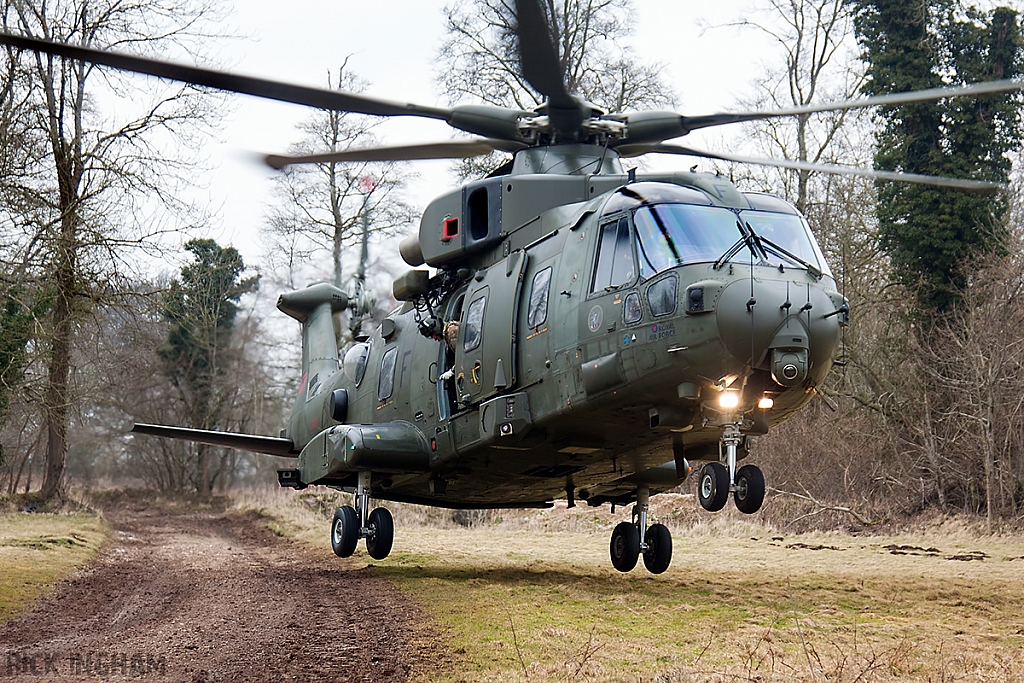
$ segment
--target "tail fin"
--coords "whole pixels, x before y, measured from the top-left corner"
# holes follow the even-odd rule
[[[338,370],[338,357],[337,340],[331,314],[347,309],[349,301],[348,296],[341,290],[330,283],[320,282],[303,289],[280,295],[277,305],[278,309],[301,323],[303,352],[302,369],[304,376],[311,378],[318,375],[325,376]]]

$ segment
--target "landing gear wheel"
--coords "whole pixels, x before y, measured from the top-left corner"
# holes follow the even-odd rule
[[[376,508],[370,512],[367,522],[370,532],[366,539],[367,552],[373,559],[382,560],[388,556],[392,549],[394,537],[394,529],[393,516],[387,508]]]
[[[359,522],[355,510],[350,506],[342,506],[335,511],[332,523],[331,541],[333,550],[338,557],[350,557],[355,551],[359,537]]]
[[[671,561],[672,551],[672,542],[669,530],[663,524],[655,524],[647,529],[646,538],[647,549],[643,553],[644,565],[651,574],[660,574],[667,570]]]
[[[610,555],[613,566],[620,572],[629,572],[635,567],[639,558],[640,548],[639,530],[635,525],[629,522],[620,522],[613,531],[610,543]]]
[[[753,514],[761,508],[765,492],[765,483],[763,474],[759,468],[754,465],[744,465],[736,474],[736,487],[734,493],[734,499],[737,509],[746,514]]]
[[[720,463],[711,462],[702,467],[697,487],[697,493],[701,506],[708,511],[717,512],[723,508],[728,498],[730,486],[728,470]]]

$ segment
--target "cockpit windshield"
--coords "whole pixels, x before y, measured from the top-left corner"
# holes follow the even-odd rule
[[[761,245],[770,263],[787,267],[805,267],[809,265],[821,272],[828,273],[827,263],[816,242],[812,236],[805,220],[800,215],[760,211],[741,211],[739,215],[746,224],[760,239]]]
[[[765,263],[783,267],[804,268],[828,274],[827,264],[804,219],[797,214],[757,210],[736,211],[722,207],[677,203],[644,204],[633,211],[640,275],[645,279],[674,266],[702,262],[724,263],[731,261]]]
[[[640,206],[634,214],[641,277],[647,278],[672,266],[688,263],[715,261],[731,249],[738,239],[743,237],[736,213],[726,208],[685,204],[664,203]]]

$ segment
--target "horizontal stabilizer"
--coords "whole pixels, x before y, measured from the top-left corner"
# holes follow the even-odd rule
[[[293,442],[289,439],[257,435],[252,435],[168,426],[136,423],[131,431],[135,433],[195,442],[253,452],[286,457],[297,457],[299,452],[295,450]]]

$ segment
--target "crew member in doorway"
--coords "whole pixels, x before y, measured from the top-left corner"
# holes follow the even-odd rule
[[[448,358],[451,363],[452,367],[440,375],[439,379],[446,381],[451,380],[454,376],[454,354],[459,331],[459,321],[448,321],[445,325],[443,335],[448,348]]]

